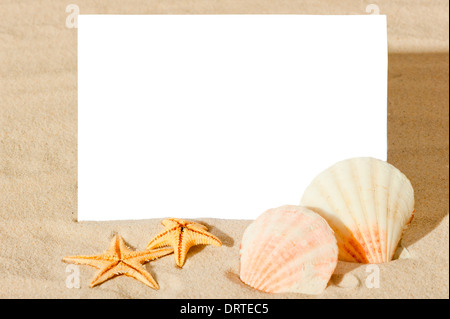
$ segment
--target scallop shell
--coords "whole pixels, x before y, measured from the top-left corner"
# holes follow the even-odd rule
[[[240,250],[240,279],[246,284],[261,291],[275,293],[292,292],[310,294],[318,294],[324,291],[337,263],[338,251],[335,236],[325,220],[317,214],[303,207],[295,206],[284,206],[266,211],[248,226],[244,233]]]
[[[337,239],[339,250],[339,259],[346,261],[365,263],[381,263],[390,261],[393,257],[404,230],[413,218],[414,210],[414,192],[411,184],[407,177],[391,164],[374,158],[351,158],[337,163],[317,176],[307,188],[300,203],[324,217],[334,231]]]

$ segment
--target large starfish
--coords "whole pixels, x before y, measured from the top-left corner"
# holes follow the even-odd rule
[[[172,246],[174,249],[174,253],[176,264],[181,268],[184,264],[188,250],[193,246],[203,244],[209,244],[217,246],[221,246],[222,244],[218,238],[208,232],[207,231],[207,227],[198,223],[175,218],[164,219],[162,223],[165,227],[165,229],[151,240],[147,246],[147,249],[150,249],[168,246]]]
[[[98,285],[115,276],[124,275],[135,278],[150,287],[155,289],[159,289],[159,285],[145,269],[142,264],[174,252],[172,248],[168,248],[150,251],[144,251],[140,252],[130,250],[125,244],[121,236],[114,236],[109,249],[103,254],[91,256],[71,256],[63,258],[64,262],[91,266],[100,269],[92,281],[90,287]]]

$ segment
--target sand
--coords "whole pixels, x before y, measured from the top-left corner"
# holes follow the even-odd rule
[[[318,296],[295,294],[270,295],[248,288],[239,281],[239,245],[243,232],[250,222],[241,220],[200,219],[223,241],[223,247],[199,246],[191,249],[184,268],[177,268],[171,255],[150,263],[146,267],[162,288],[156,291],[133,279],[121,276],[93,289],[87,287],[96,269],[80,266],[80,288],[66,288],[66,277],[72,273],[60,259],[65,255],[101,253],[108,247],[112,235],[117,233],[123,236],[130,247],[143,250],[152,236],[161,230],[160,220],[77,223],[77,31],[65,27],[67,1],[13,1],[1,0],[0,5],[0,276],[0,298],[449,298],[449,191],[448,26],[448,1],[399,1],[395,3],[376,1],[381,13],[388,15],[389,59],[388,127],[388,161],[398,167],[411,179],[416,194],[416,216],[404,236],[402,244],[406,249],[401,258],[380,266],[380,288],[369,288],[366,281],[372,270],[365,265],[340,262],[325,292]],[[81,1],[76,1],[82,13],[116,14],[195,13],[365,14],[367,1],[258,1],[254,0],[234,1],[193,0],[183,1]]]

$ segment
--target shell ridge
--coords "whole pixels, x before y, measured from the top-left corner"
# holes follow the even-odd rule
[[[275,245],[272,239],[268,237],[268,238],[263,242],[267,244],[258,243],[259,247],[258,251],[256,254],[256,258],[254,258],[252,267],[255,269],[261,267],[262,261],[266,260],[270,260],[270,258],[275,250]],[[267,221],[267,225],[261,229],[260,233],[265,234],[273,232],[276,232],[276,224],[278,220],[282,217],[278,214],[274,214],[274,217],[269,214],[276,210],[270,209],[264,214],[265,220],[261,219],[260,222]],[[257,273],[253,272],[249,279],[253,283],[256,279]],[[264,253],[269,250],[268,254]],[[272,216],[273,220],[270,220]]]
[[[373,187],[373,197],[374,207],[376,222],[376,229],[377,235],[375,244],[379,247],[379,251],[377,248],[377,253],[379,262],[383,262],[384,260],[384,252],[381,243],[381,232],[379,216],[380,212],[379,197],[380,197],[378,184],[376,183]],[[375,165],[376,161],[371,161],[371,180],[375,182],[375,176],[380,176],[380,172],[379,165]]]
[[[387,237],[386,244],[387,249],[386,250],[386,257],[387,261],[390,258],[391,254],[391,241],[392,221],[392,217],[395,212],[393,212],[393,207],[392,202],[393,198],[396,198],[397,196],[391,196],[391,194],[394,195],[393,191],[398,189],[396,189],[396,182],[397,178],[396,174],[392,174],[390,175],[391,177],[389,183],[389,190],[388,192],[389,196],[387,201],[386,220],[387,232],[386,230],[387,235],[385,236]]]
[[[385,202],[385,212],[381,214],[383,214],[383,227],[382,227],[385,231],[383,235],[384,251],[383,261],[388,260],[388,250],[389,252],[388,243],[389,225],[388,221],[389,211],[389,204],[391,196],[391,187],[392,181],[394,176],[391,174],[389,174],[389,178],[386,186],[387,188],[387,192]],[[387,169],[383,169],[383,173],[388,174],[386,171],[388,171]]]
[[[261,258],[264,258],[264,251],[270,249],[271,244],[268,238],[263,242],[266,243],[269,241],[268,245],[261,243],[257,235],[254,235],[252,242],[248,247],[257,247],[258,250],[255,253],[257,258],[251,258],[247,269],[255,269],[260,263]],[[264,223],[270,217],[269,214],[274,209],[269,209],[261,215],[261,218],[253,223],[253,229],[252,227],[253,232],[257,232],[259,227],[263,226],[259,231],[264,234],[271,231],[274,227],[274,223],[269,223],[271,222]],[[255,272],[251,272],[253,273],[247,274],[247,280],[252,281],[254,280]]]
[[[367,230],[365,230],[363,235],[365,242],[368,242],[368,249],[371,256],[371,260],[370,261],[374,262],[378,262],[379,260],[375,246],[375,237],[373,233],[372,227],[370,227],[371,222],[368,218],[369,212],[367,205],[367,201],[364,200],[364,196],[363,192],[365,191],[362,184],[361,180],[357,177],[363,174],[360,167],[358,165],[357,161],[353,160],[354,161],[349,161],[350,167],[354,169],[351,170],[353,181],[357,187],[358,192],[357,192],[362,211],[362,215],[365,223],[368,227],[368,231],[370,235],[370,239],[366,238]],[[368,160],[369,166],[370,167],[372,161]],[[372,185],[373,187],[373,179],[371,179]]]
[[[264,249],[259,249],[259,253],[255,253],[257,254],[256,258],[252,259],[253,261],[248,268],[251,269],[265,270],[268,266],[269,268],[272,257],[273,252],[277,248],[281,249],[282,248],[274,244],[268,239],[267,239],[258,245],[264,247]],[[247,279],[247,282],[251,283],[256,286],[257,279],[256,276],[259,274],[254,270]],[[265,255],[265,251],[269,251],[269,253]]]
[[[357,220],[354,215],[352,209],[348,205],[347,201],[345,201],[345,203],[347,210],[353,221],[359,234],[359,237],[363,239],[365,245],[368,247],[367,243],[363,235]],[[331,172],[337,186],[337,188],[342,197],[345,198],[344,193],[340,185],[339,184],[339,179],[337,175],[333,169]],[[365,259],[367,260],[368,258],[366,250],[364,247],[361,247],[364,254]]]
[[[321,255],[329,251],[331,252],[333,243],[336,245],[336,240],[333,241],[330,237],[330,241],[329,241],[318,248],[317,251],[315,249],[311,249],[307,252],[302,254],[297,261],[295,258],[290,259],[285,265],[285,267],[279,267],[272,273],[271,278],[264,283],[261,287],[263,288],[267,288],[267,286],[274,285],[275,287],[284,285],[284,282],[290,280],[289,278],[283,278],[284,273],[288,270],[285,269],[291,270],[290,272],[298,273],[296,270],[302,270],[307,265],[309,261],[313,260],[314,255]],[[331,263],[326,261],[326,258],[321,258],[318,263],[314,263],[314,265],[323,264],[329,264]],[[338,252],[334,250],[336,257]],[[293,281],[292,285],[295,283]],[[337,257],[336,262],[337,264]],[[290,286],[286,287],[289,288]]]
[[[394,204],[393,208],[391,208],[391,203],[389,203],[389,212],[390,210],[389,221],[388,246],[389,248],[387,258],[391,260],[393,256],[395,252],[395,251],[392,246],[397,246],[399,240],[397,240],[398,236],[398,234],[394,234],[395,230],[393,220],[397,217],[398,213],[399,215],[398,208],[400,201],[396,200]],[[401,189],[402,184],[399,179],[399,181],[393,185],[397,186],[396,187],[396,194],[395,198],[398,198],[402,188]],[[400,233],[402,231],[403,227],[400,229]],[[395,240],[394,238],[395,235]]]
[[[286,249],[292,246],[292,240],[290,235],[295,234],[293,228],[291,228],[289,233],[284,236],[277,237],[277,239],[284,239],[286,240],[283,246],[279,246],[271,247],[271,252],[267,255],[260,254],[258,257],[266,261],[266,262],[262,268],[262,275],[259,276],[259,279],[255,280],[253,277],[252,283],[259,286],[259,282],[263,281],[271,272],[274,267],[278,266],[270,261],[273,260],[283,254]],[[279,220],[283,215],[285,213],[280,213],[280,216],[276,216]],[[294,222],[290,219],[291,223]],[[279,249],[273,249],[277,247]],[[259,265],[261,264],[256,264]]]
[[[241,243],[240,253],[242,262],[241,263],[247,264],[251,264],[255,261],[250,258],[250,256],[247,250],[244,249],[247,244],[250,247],[254,245],[257,239],[258,238],[252,234],[255,232],[255,223],[251,223],[247,228],[245,232],[244,233]],[[248,273],[248,270],[252,268],[249,267],[242,269],[242,266],[240,270],[241,277],[246,277],[252,275]]]
[[[321,281],[321,286],[319,291],[310,291],[306,292],[316,294],[321,293],[326,287],[330,278],[336,267],[337,263],[337,257],[336,260],[330,261],[332,260],[312,264],[308,263],[304,264],[300,267],[298,266],[293,269],[293,271],[300,271],[305,274],[305,268],[310,267],[315,267],[322,270],[326,269],[330,276],[326,281],[321,279],[317,271],[312,274],[306,272],[306,274],[310,275],[308,279],[312,281],[317,285],[316,281]],[[290,278],[282,278],[274,284],[273,289],[274,291],[283,292],[288,291],[285,289],[289,289],[289,291],[293,291],[302,293],[306,293],[305,289],[298,288],[294,290],[296,283],[294,282],[290,283]],[[305,275],[300,279],[305,280]],[[283,290],[283,285],[285,287]]]
[[[352,245],[344,245],[345,241],[344,240],[345,236],[341,232],[334,229],[336,235],[342,239],[338,241],[338,245],[342,244],[346,248],[340,251],[351,256],[353,262],[362,262],[366,260],[366,256],[361,254],[363,251],[362,247],[355,247]],[[332,200],[333,196],[327,192],[325,187],[319,182],[317,184],[321,195],[328,204],[330,204],[331,208],[334,213],[339,215],[339,211],[337,203]],[[354,238],[351,232],[346,225],[342,223],[341,227],[345,229],[346,233]],[[357,243],[356,239],[354,239],[354,242]]]

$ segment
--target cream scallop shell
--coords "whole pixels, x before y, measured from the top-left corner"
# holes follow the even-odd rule
[[[336,266],[338,257],[338,249],[333,232],[324,219],[317,214],[303,207],[295,206],[283,206],[278,208],[266,211],[248,226],[244,233],[240,250],[240,279],[246,284],[261,291],[274,293],[291,292],[310,294],[319,294],[324,290]]]
[[[414,208],[414,192],[411,184],[407,177],[391,164],[374,158],[351,158],[337,163],[318,175],[307,188],[301,200],[301,205],[305,206],[318,213],[325,218],[334,231],[337,239],[339,250],[339,256],[340,260],[364,263],[380,263],[390,261],[393,257],[404,230],[413,218]]]

